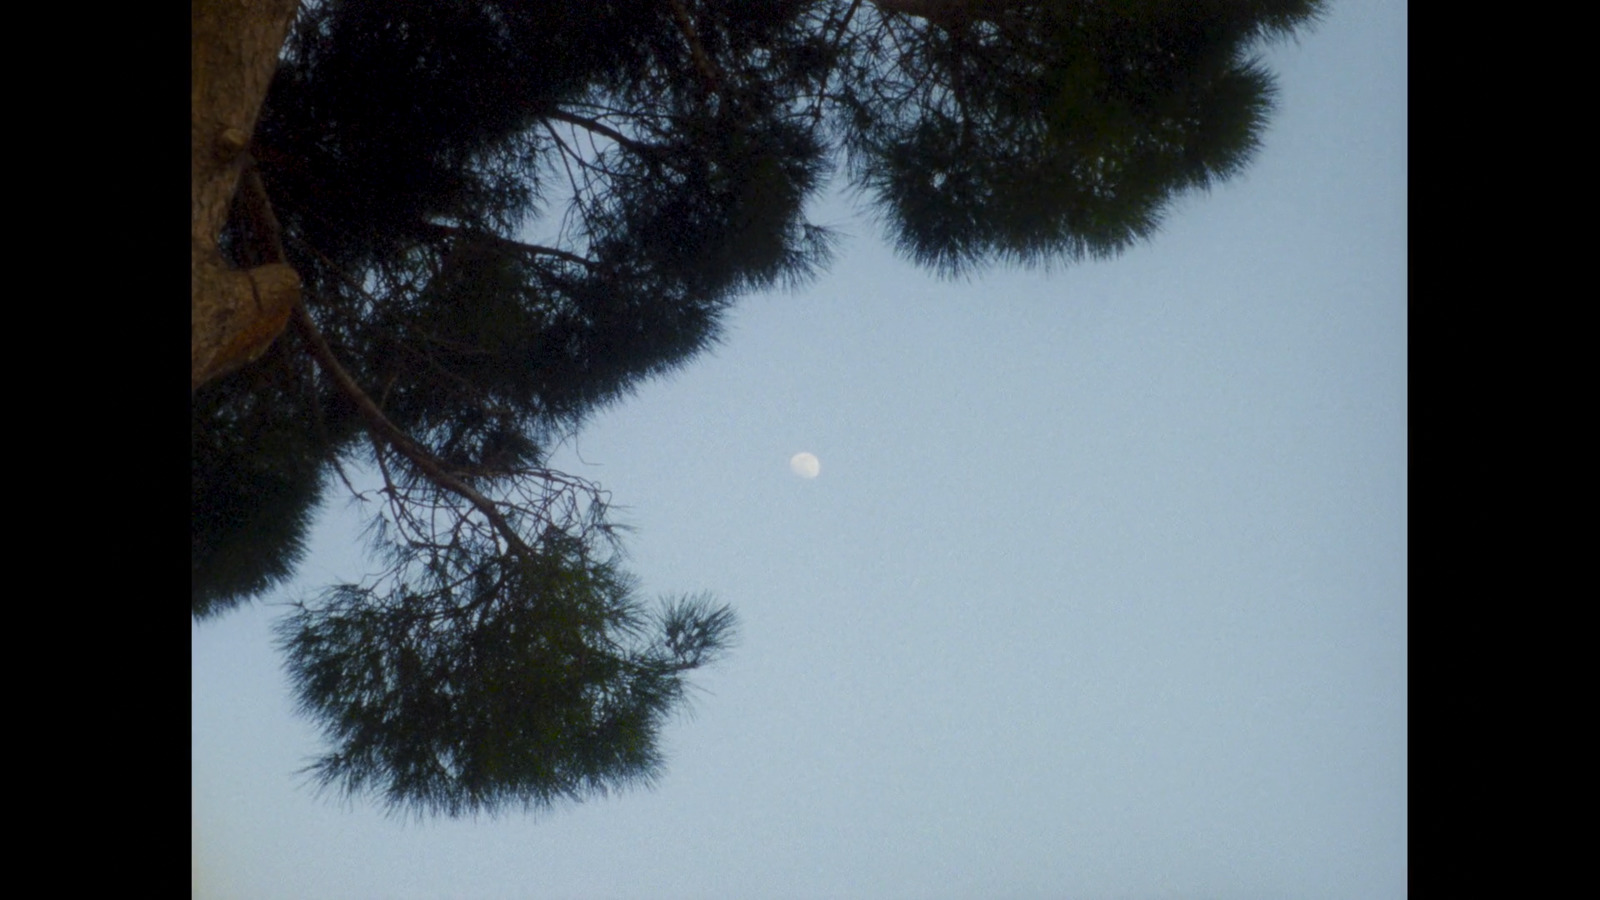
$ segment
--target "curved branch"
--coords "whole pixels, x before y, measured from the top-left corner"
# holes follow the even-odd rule
[[[297,331],[307,342],[319,364],[354,404],[370,429],[420,470],[434,483],[466,500],[483,515],[518,554],[531,561],[537,556],[498,509],[494,503],[475,489],[444,469],[437,459],[386,417],[338,360],[324,337],[301,304],[294,308],[293,321]]]
[[[619,145],[643,156],[656,158],[665,155],[665,148],[635,140],[596,120],[576,115],[559,110],[554,110],[547,115],[551,119],[580,127],[607,138]]]

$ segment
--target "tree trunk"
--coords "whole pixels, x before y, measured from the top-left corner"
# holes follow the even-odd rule
[[[259,356],[284,328],[301,292],[299,276],[280,261],[241,271],[228,267],[218,249],[218,235],[225,224],[259,112],[300,0],[191,0],[191,207],[192,389]]]

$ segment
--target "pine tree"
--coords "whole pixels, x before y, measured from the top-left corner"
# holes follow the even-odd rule
[[[604,489],[545,467],[552,442],[648,379],[683,365],[716,339],[720,317],[742,293],[806,279],[826,263],[833,235],[805,220],[805,205],[841,173],[882,215],[891,239],[912,260],[942,272],[1109,256],[1153,234],[1174,197],[1237,173],[1252,157],[1272,106],[1272,80],[1253,54],[1261,39],[1287,35],[1316,17],[1320,0],[757,0],[323,0],[240,25],[227,3],[195,2],[192,480],[192,613],[202,619],[276,588],[292,575],[325,489],[355,463],[378,472],[371,535],[382,573],[299,604],[279,629],[303,710],[321,723],[333,746],[315,769],[328,786],[376,793],[398,808],[453,814],[581,796],[658,773],[657,729],[683,696],[685,676],[727,648],[734,617],[702,596],[645,610],[617,559]],[[289,30],[265,96],[262,49]]]

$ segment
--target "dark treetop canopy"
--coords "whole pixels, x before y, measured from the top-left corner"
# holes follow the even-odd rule
[[[334,747],[313,769],[330,787],[376,791],[395,807],[452,814],[574,797],[657,773],[656,731],[684,692],[683,676],[727,646],[733,617],[704,599],[678,600],[646,614],[617,562],[602,489],[543,467],[547,447],[597,408],[690,359],[716,339],[720,315],[741,293],[805,279],[827,261],[830,234],[805,220],[805,205],[840,175],[877,211],[893,243],[913,261],[950,274],[996,262],[1035,263],[1111,255],[1154,232],[1172,198],[1240,171],[1258,145],[1272,103],[1272,79],[1252,54],[1262,38],[1287,35],[1316,16],[1318,0],[479,0],[326,0],[300,9],[249,145],[247,168],[219,244],[232,266],[288,263],[303,284],[292,327],[251,365],[197,387],[192,402],[192,613],[205,618],[275,588],[292,575],[325,488],[351,461],[376,469],[383,486],[368,496],[376,576],[297,605],[280,630],[303,710],[322,723]]]

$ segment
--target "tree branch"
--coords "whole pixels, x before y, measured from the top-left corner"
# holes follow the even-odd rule
[[[665,148],[635,140],[596,120],[566,112],[556,109],[547,114],[549,118],[586,129],[609,139],[621,146],[643,156],[659,157],[665,154]]]
[[[436,458],[390,421],[341,364],[302,304],[294,308],[293,321],[297,331],[306,341],[318,363],[355,405],[370,429],[420,470],[429,480],[466,500],[481,513],[516,552],[526,560],[535,560],[535,553],[510,524],[492,501],[445,469]]]
[[[453,236],[463,236],[486,241],[501,247],[518,251],[533,256],[549,256],[593,269],[597,264],[585,257],[562,249],[520,242],[488,232],[468,229],[431,222],[425,222],[423,227],[437,234]]]
[[[846,12],[841,18],[829,43],[834,51],[828,58],[818,82],[818,91],[812,111],[813,120],[821,120],[823,101],[828,96],[827,85],[832,76],[836,60],[842,51],[842,41],[845,32],[863,0],[853,0]]]
[[[692,57],[709,93],[718,93],[723,81],[719,70],[706,52],[693,22],[681,0],[669,0],[677,23],[690,47]]]

